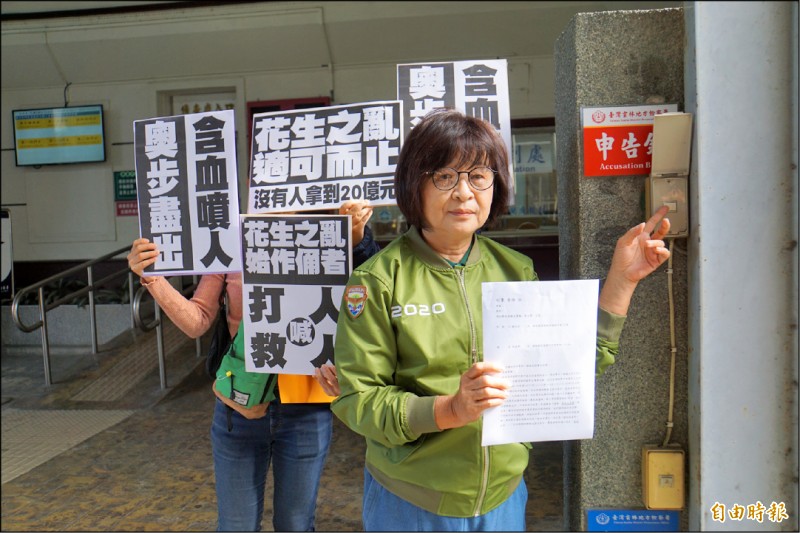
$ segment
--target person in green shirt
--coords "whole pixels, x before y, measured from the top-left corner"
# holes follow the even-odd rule
[[[507,149],[493,125],[453,110],[437,110],[428,114],[409,134],[399,156],[395,176],[396,202],[409,223],[409,230],[352,272],[343,298],[334,351],[341,393],[330,408],[352,430],[364,436],[367,444],[362,522],[366,530],[442,531],[455,530],[525,530],[526,488],[521,476],[528,463],[529,444],[518,443],[481,447],[481,413],[504,402],[510,388],[498,365],[483,361],[481,290],[482,282],[537,280],[531,259],[479,234],[479,230],[497,220],[507,207],[509,175]],[[636,284],[670,257],[662,239],[670,227],[663,208],[656,215],[626,232],[617,242],[608,276],[599,295],[596,371],[600,375],[618,353],[618,340]]]

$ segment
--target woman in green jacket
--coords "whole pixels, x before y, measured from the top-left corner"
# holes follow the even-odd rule
[[[499,366],[482,361],[481,283],[485,282],[537,280],[531,259],[476,233],[497,219],[506,208],[509,191],[507,148],[491,124],[449,109],[431,112],[410,133],[399,156],[395,178],[398,205],[411,229],[353,272],[346,289],[334,347],[341,394],[332,404],[333,413],[367,440],[363,516],[365,530],[525,530],[526,487],[521,477],[529,459],[528,446],[520,443],[481,447],[481,412],[504,403],[509,386]],[[635,285],[670,257],[662,239],[670,227],[663,210],[651,219],[629,230],[617,243],[608,277],[599,296],[597,358],[598,374],[614,361],[622,326]],[[660,229],[650,235],[660,220]]]

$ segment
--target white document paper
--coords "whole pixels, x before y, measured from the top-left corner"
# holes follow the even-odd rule
[[[512,383],[509,395],[503,405],[486,410],[483,415],[482,446],[508,443],[582,439],[593,437],[598,280],[575,280],[571,281],[503,282],[483,283],[482,290],[484,360],[499,363],[505,369],[500,376]]]

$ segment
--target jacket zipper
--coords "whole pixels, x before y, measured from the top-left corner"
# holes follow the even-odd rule
[[[471,364],[475,364],[477,361],[477,350],[476,346],[477,342],[474,322],[467,294],[464,276],[464,271],[462,267],[461,269],[455,269],[458,276],[459,282],[468,316],[471,337]]]
[[[480,516],[480,511],[483,505],[483,504],[487,490],[489,473],[489,448],[485,446],[482,446],[483,457],[484,463],[483,476],[480,493],[474,513],[474,517]]]
[[[466,289],[464,269],[456,269],[458,276],[467,311],[470,328],[471,338],[471,356],[472,364],[477,363],[477,341],[474,322],[470,307]],[[482,447],[483,463],[483,469],[480,489],[473,516],[476,517],[480,515],[480,511],[483,505],[487,490],[489,473],[489,452],[488,447]]]

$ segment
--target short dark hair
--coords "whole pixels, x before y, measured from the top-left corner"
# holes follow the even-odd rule
[[[490,123],[484,120],[468,116],[454,109],[436,109],[427,114],[411,131],[405,140],[398,159],[394,180],[397,204],[409,224],[421,229],[428,227],[423,215],[422,194],[424,181],[430,179],[427,173],[443,167],[454,161],[460,169],[485,163],[497,172],[493,186],[493,200],[485,226],[490,226],[506,211],[509,192],[508,152],[501,136]]]

